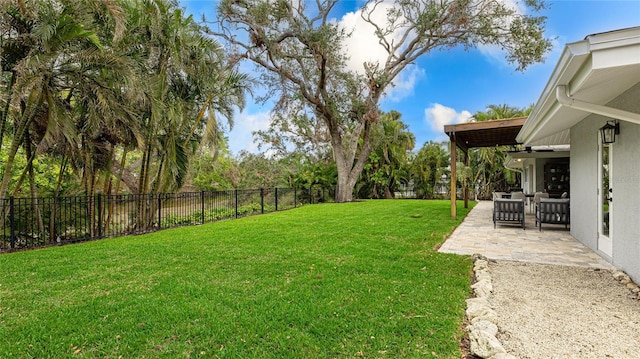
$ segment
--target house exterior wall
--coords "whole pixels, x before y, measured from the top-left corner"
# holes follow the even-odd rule
[[[571,232],[574,237],[593,250],[604,256],[603,252],[598,252],[597,245],[598,203],[597,199],[598,177],[597,167],[598,163],[598,130],[605,122],[601,119],[591,119],[595,115],[590,117],[571,128],[570,186],[571,190]]]
[[[612,158],[610,178],[613,194],[610,223],[613,246],[612,256],[608,257],[597,248],[598,214],[598,146],[601,140],[599,130],[610,119],[599,115],[590,115],[571,129],[571,158],[570,162],[571,210],[571,232],[574,237],[630,275],[635,282],[640,282],[640,189],[638,185],[640,181],[640,125],[620,120],[620,133],[612,147]],[[637,100],[640,96],[640,83],[607,105],[640,113],[640,104]]]
[[[613,186],[613,221],[612,225],[613,231],[613,264],[628,273],[636,283],[640,283],[640,187],[640,148],[638,140],[640,136],[640,125],[622,122],[619,136],[613,148],[613,174],[611,178]]]

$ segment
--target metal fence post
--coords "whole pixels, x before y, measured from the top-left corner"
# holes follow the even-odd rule
[[[297,208],[297,187],[294,187],[294,208]]]
[[[205,191],[201,191],[201,223],[204,224],[205,222]]]
[[[14,200],[14,196],[11,196],[9,206],[10,206],[9,210],[10,230],[10,246],[13,250],[15,247],[15,217]]]
[[[261,204],[261,213],[264,214],[264,188],[260,188]]]
[[[98,238],[102,238],[102,194],[98,193],[96,198],[97,202],[97,222]]]
[[[157,215],[158,213],[157,222],[157,228],[158,230],[161,229],[161,194],[159,193],[156,195],[158,196],[157,201],[158,199],[158,210]]]
[[[278,189],[276,186],[275,191],[275,211],[278,211]]]
[[[239,217],[238,208],[238,189],[235,189],[235,217],[237,218]]]

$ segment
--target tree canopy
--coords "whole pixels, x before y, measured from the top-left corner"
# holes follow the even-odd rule
[[[542,59],[551,46],[550,41],[543,36],[544,17],[527,14],[505,2],[493,0],[463,0],[435,1],[427,0],[367,1],[358,13],[376,36],[380,47],[386,52],[386,60],[365,62],[359,69],[351,69],[347,63],[349,55],[344,42],[353,30],[345,27],[331,15],[338,0],[315,1],[263,0],[244,1],[222,0],[218,7],[217,35],[224,39],[234,51],[233,58],[250,60],[261,72],[261,80],[268,90],[267,97],[278,97],[274,109],[283,130],[314,128],[321,123],[329,137],[338,172],[336,202],[351,201],[355,184],[373,149],[371,130],[380,124],[379,102],[403,70],[434,49],[460,46],[470,48],[481,45],[495,45],[505,51],[507,60],[521,70]],[[528,0],[526,10],[535,13],[545,5],[541,0]],[[307,120],[308,126],[291,126],[292,121]]]
[[[175,0],[103,1],[79,0],[31,1],[10,0],[0,3],[0,57],[3,63],[0,78],[0,148],[7,151],[0,191],[0,197],[5,197],[14,183],[13,193],[19,189],[22,180],[12,182],[16,156],[26,156],[20,179],[27,177],[34,184],[32,165],[38,156],[56,157],[60,165],[60,177],[70,169],[80,177],[82,192],[91,195],[101,183],[103,193],[111,193],[112,178],[117,177],[116,193],[121,177],[133,193],[175,191],[183,184],[188,172],[189,159],[201,145],[215,144],[220,138],[220,119],[226,119],[231,126],[234,109],[244,107],[248,79],[230,66],[222,47],[206,33],[206,29],[182,11]]]
[[[475,190],[480,198],[490,198],[492,192],[496,191],[507,190],[517,182],[517,173],[505,167],[505,164],[507,156],[508,146],[496,146],[470,149],[469,154],[470,165],[468,169],[460,162],[457,167],[466,173],[468,181],[474,186],[476,186]],[[498,119],[504,119],[528,116],[531,111],[533,106],[526,108],[520,108],[504,104],[500,105],[489,105],[485,111],[480,111],[474,114],[473,119],[479,122]]]

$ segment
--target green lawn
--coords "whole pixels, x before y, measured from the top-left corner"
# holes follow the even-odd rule
[[[432,251],[459,222],[450,220],[449,201],[387,200],[337,204],[320,204],[287,211],[204,225],[163,231],[151,234],[0,255],[0,358],[188,358],[192,357],[257,358],[335,358],[358,357],[408,358],[421,357],[460,358],[459,343],[466,299],[469,295],[472,260],[468,257],[437,253]],[[458,205],[458,217],[464,217],[468,211]]]

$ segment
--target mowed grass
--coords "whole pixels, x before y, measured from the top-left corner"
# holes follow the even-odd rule
[[[277,213],[135,236],[0,255],[0,358],[332,358],[365,357],[369,358],[460,357],[459,343],[466,299],[469,295],[472,260],[468,257],[437,253],[432,250],[461,222],[450,220],[449,201],[388,200],[337,204],[320,204]],[[458,214],[461,219],[467,211],[459,205]]]

